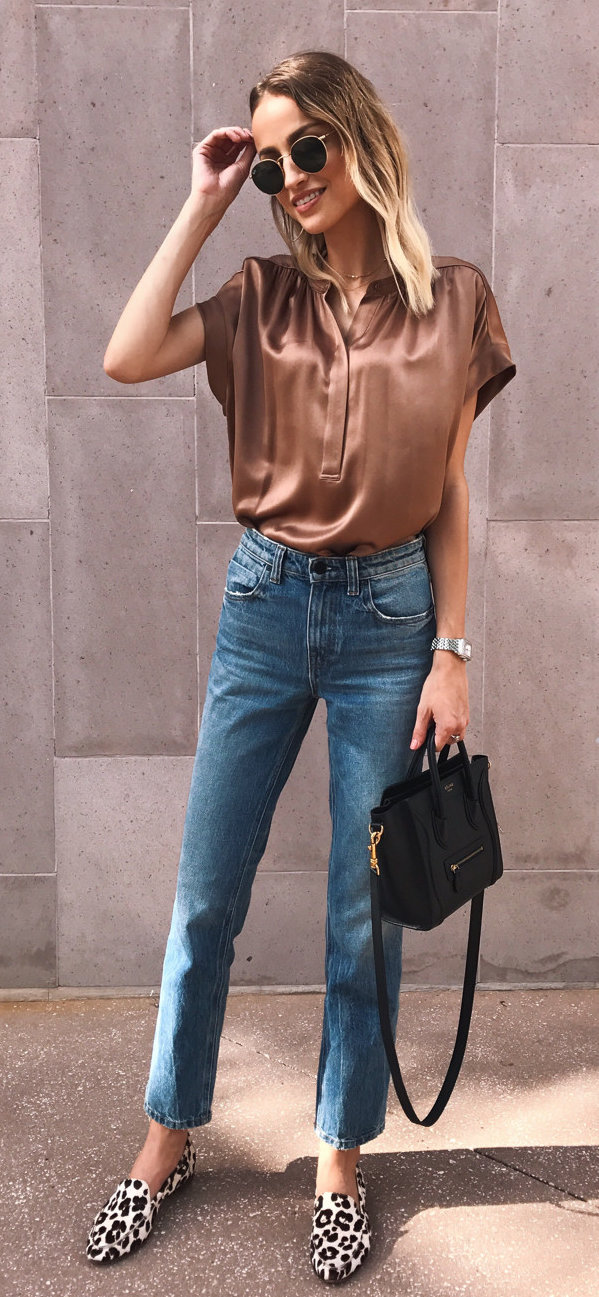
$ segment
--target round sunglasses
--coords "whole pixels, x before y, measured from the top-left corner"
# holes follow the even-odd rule
[[[270,195],[278,193],[284,188],[285,180],[282,160],[289,155],[300,170],[311,173],[315,173],[323,169],[327,160],[327,149],[323,142],[332,132],[328,132],[320,136],[307,135],[294,142],[289,154],[283,154],[277,159],[265,159],[258,162],[251,170],[251,178],[261,191]]]

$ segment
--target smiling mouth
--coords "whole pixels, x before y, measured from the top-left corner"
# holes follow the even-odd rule
[[[316,204],[326,189],[323,188],[318,191],[314,191],[314,196],[307,202],[293,204],[296,211],[304,211],[311,210]]]

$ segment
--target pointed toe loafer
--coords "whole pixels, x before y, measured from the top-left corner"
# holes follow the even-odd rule
[[[88,1260],[99,1263],[117,1260],[145,1241],[152,1229],[156,1215],[166,1197],[173,1193],[190,1179],[195,1169],[196,1151],[188,1134],[183,1152],[177,1165],[161,1186],[155,1196],[151,1197],[149,1186],[143,1179],[127,1177],[121,1181],[95,1218],[87,1239],[86,1256]]]
[[[366,1209],[366,1197],[364,1177],[359,1162],[355,1165],[359,1199],[357,1204],[353,1196],[333,1191],[321,1193],[315,1197],[310,1244],[310,1258],[313,1269],[320,1278],[327,1282],[338,1282],[346,1278],[361,1265],[371,1248],[370,1225]]]

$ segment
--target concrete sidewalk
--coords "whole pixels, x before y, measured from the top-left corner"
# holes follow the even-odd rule
[[[323,994],[255,994],[232,991],[228,998],[211,1123],[193,1132],[199,1158],[193,1182],[163,1205],[149,1240],[131,1255],[110,1266],[94,1266],[84,1257],[87,1231],[97,1210],[129,1170],[148,1127],[142,1104],[156,1017],[157,997],[1,1002],[3,1165],[0,1288],[1,1297],[176,1297],[191,1295],[294,1297],[328,1289],[311,1269],[308,1252],[318,1144],[313,1125]],[[456,1089],[440,1121],[428,1130],[406,1120],[391,1084],[386,1131],[362,1148],[373,1249],[363,1266],[341,1286],[376,1297],[475,1297],[596,1297],[599,1292],[599,989],[477,991],[468,1049]],[[460,991],[403,991],[397,1040],[405,1080],[418,1114],[425,1115],[437,1093],[449,1060],[459,1011]]]

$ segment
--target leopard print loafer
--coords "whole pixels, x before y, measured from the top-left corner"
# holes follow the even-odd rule
[[[165,1198],[188,1181],[194,1173],[197,1153],[188,1134],[186,1143],[178,1164],[164,1182],[152,1199],[148,1184],[142,1179],[128,1177],[122,1180],[96,1216],[87,1239],[86,1258],[94,1262],[104,1262],[117,1260],[145,1240],[151,1231],[157,1213]]]
[[[357,1204],[353,1196],[333,1191],[321,1193],[315,1197],[310,1245],[310,1257],[312,1266],[318,1276],[328,1282],[338,1282],[346,1278],[361,1265],[370,1250],[370,1226],[366,1208],[365,1181],[359,1162],[355,1165],[359,1199]]]

